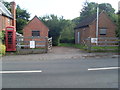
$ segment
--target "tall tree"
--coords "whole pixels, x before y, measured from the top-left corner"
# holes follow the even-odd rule
[[[94,14],[97,10],[97,5],[99,7],[100,11],[100,12],[104,10],[105,11],[106,11],[109,16],[114,20],[114,16],[113,18],[114,15],[112,14],[115,14],[115,10],[112,6],[111,4],[107,3],[103,3],[99,4],[94,2],[85,2],[83,6],[83,8],[80,13],[80,19],[82,19],[91,15],[92,14]]]
[[[16,24],[17,22],[16,26],[17,32],[22,33],[23,28],[27,23],[29,21],[30,15],[26,10],[22,9],[21,9],[19,5],[17,5],[16,14],[16,20],[17,18]]]
[[[59,43],[61,32],[65,25],[65,19],[64,21],[63,17],[57,17],[56,15],[50,14],[52,15],[48,15],[46,16],[40,17],[41,21],[42,21],[48,26],[50,31],[49,32],[49,37],[52,37],[53,39],[53,45],[56,46],[59,44]]]
[[[74,43],[74,31],[75,23],[73,21],[69,20],[65,20],[65,25],[63,29],[62,30],[60,40],[61,43]]]

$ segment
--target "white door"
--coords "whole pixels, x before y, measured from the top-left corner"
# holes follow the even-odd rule
[[[77,34],[78,37],[77,39],[78,41],[78,45],[80,42],[80,32],[78,32],[78,36]]]

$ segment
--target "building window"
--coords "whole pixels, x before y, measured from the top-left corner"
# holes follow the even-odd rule
[[[37,37],[40,36],[40,31],[32,31],[32,35],[33,37]]]
[[[10,24],[10,19],[8,17],[8,24]]]
[[[100,29],[100,35],[106,35],[107,33],[107,29],[103,28],[104,29]]]

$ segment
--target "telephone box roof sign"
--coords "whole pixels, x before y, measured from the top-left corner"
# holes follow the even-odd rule
[[[10,27],[6,27],[6,30],[12,30],[12,31],[16,29],[12,26],[8,26]]]

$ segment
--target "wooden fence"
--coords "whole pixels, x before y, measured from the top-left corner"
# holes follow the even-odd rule
[[[89,52],[99,50],[118,50],[118,48],[120,41],[118,38],[108,37],[102,37],[98,38],[96,41],[92,41],[93,38],[88,38],[84,41],[85,43],[84,44],[86,45],[87,49]]]
[[[17,52],[18,54],[22,54],[37,53],[46,53],[50,50],[52,49],[52,38],[40,37],[17,37],[17,44],[16,42]]]

